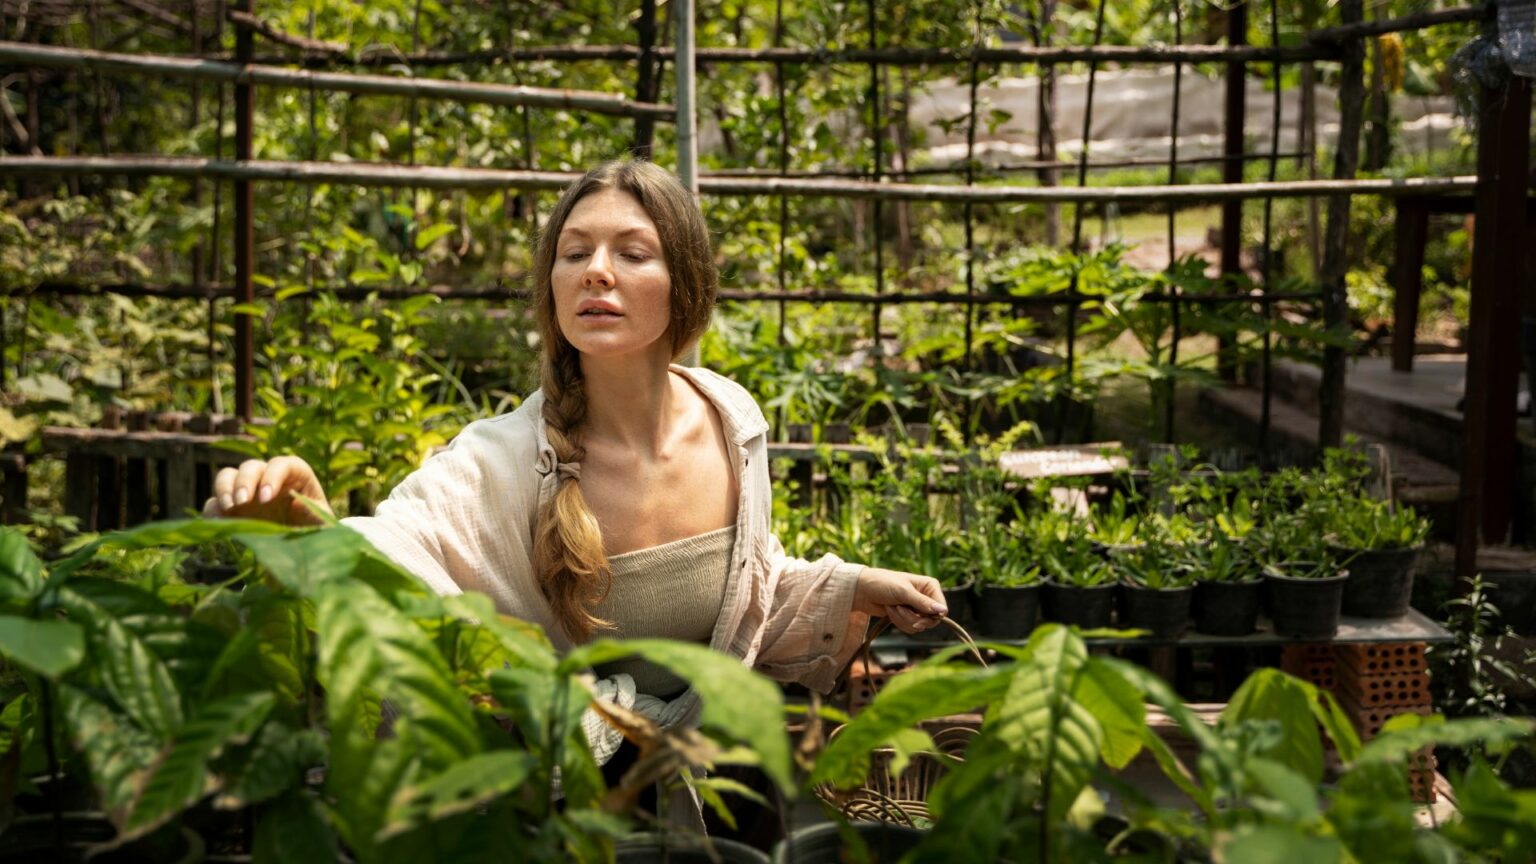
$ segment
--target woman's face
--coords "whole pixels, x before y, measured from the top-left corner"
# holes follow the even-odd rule
[[[551,276],[557,322],[566,339],[585,356],[602,357],[652,351],[671,359],[672,349],[669,337],[671,280],[655,224],[637,200],[625,191],[604,188],[581,199],[569,213],[557,241],[556,256]]]

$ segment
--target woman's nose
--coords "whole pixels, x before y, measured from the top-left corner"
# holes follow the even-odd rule
[[[588,260],[588,265],[583,275],[583,285],[587,287],[599,286],[612,287],[613,283],[613,275],[611,271],[611,260],[605,249],[598,248]]]

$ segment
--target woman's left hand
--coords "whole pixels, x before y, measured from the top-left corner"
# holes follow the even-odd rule
[[[939,582],[931,577],[870,567],[861,572],[858,578],[853,608],[874,617],[887,617],[904,633],[917,633],[935,626],[948,611]]]

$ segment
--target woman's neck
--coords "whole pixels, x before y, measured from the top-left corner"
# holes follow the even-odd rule
[[[674,426],[674,421],[682,408],[677,402],[667,358],[645,362],[632,357],[595,358],[582,356],[582,365],[587,412],[585,436],[589,443],[596,438],[637,454],[662,455]]]

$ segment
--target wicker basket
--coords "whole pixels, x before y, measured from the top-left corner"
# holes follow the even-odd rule
[[[914,753],[899,775],[892,771],[897,751],[891,748],[878,748],[871,752],[871,765],[863,786],[843,792],[826,785],[816,787],[813,793],[836,809],[849,821],[875,821],[917,827],[919,822],[932,821],[927,800],[933,788],[955,762],[963,761],[964,749],[980,729],[979,715],[961,715],[953,718],[939,718],[922,724],[933,740],[937,753]],[[888,675],[868,675],[874,668],[869,656],[871,642],[890,624],[886,620],[870,630],[862,649],[867,689],[875,689]],[[965,629],[947,617],[942,621],[955,630],[961,640],[970,646],[975,657],[985,667],[986,661]],[[849,675],[853,662],[842,675],[842,690],[852,690]],[[842,730],[839,726],[829,734],[828,741]]]

